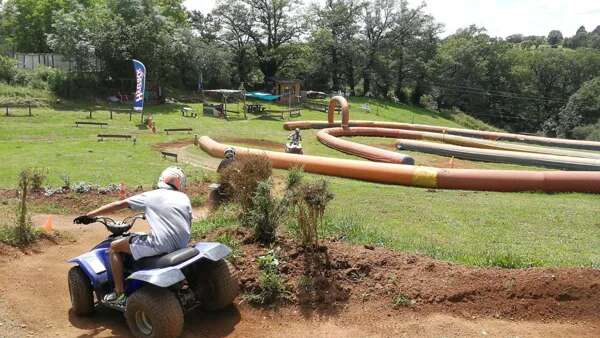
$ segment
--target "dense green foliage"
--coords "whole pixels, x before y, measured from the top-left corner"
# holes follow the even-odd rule
[[[405,0],[329,0],[315,4],[307,1],[277,0],[246,0],[218,1],[215,10],[209,14],[186,10],[181,0],[6,0],[0,10],[0,52],[51,52],[63,54],[77,63],[77,72],[59,77],[58,85],[46,84],[62,96],[102,95],[119,91],[130,91],[133,85],[130,58],[142,60],[149,69],[150,88],[166,87],[193,90],[201,83],[204,88],[231,88],[268,89],[276,78],[297,78],[302,80],[305,89],[346,92],[351,95],[377,96],[419,105],[423,95],[438,109],[460,109],[497,127],[513,131],[542,132],[551,135],[570,135],[574,128],[599,119],[600,113],[593,107],[578,107],[586,111],[584,119],[569,117],[567,103],[583,84],[600,75],[600,26],[589,32],[581,26],[572,37],[554,30],[546,36],[511,35],[505,39],[489,36],[483,28],[470,26],[442,39],[443,26],[426,13],[426,5],[412,6]],[[0,59],[0,81],[27,84],[8,60]]]

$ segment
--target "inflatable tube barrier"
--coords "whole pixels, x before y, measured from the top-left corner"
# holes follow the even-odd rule
[[[474,148],[412,140],[398,140],[396,144],[399,150],[417,151],[444,156],[451,156],[463,159],[479,161],[516,164],[532,166],[541,166],[555,169],[566,170],[593,171],[600,171],[600,160],[575,157],[571,157],[510,151]]]
[[[472,137],[496,141],[509,141],[549,146],[563,148],[570,148],[592,150],[600,150],[600,142],[577,140],[560,139],[526,135],[483,131],[435,126],[403,123],[368,121],[350,121],[342,109],[342,122],[333,120],[334,111],[329,110],[328,117],[329,122],[315,121],[295,121],[284,123],[284,129],[291,130],[296,128],[303,129],[322,129],[342,126],[343,128],[352,127],[367,127],[393,129],[399,129],[437,133],[461,136]],[[349,122],[343,125],[347,119]]]
[[[250,154],[266,156],[271,160],[274,168],[287,169],[296,166],[301,166],[308,172],[319,174],[364,180],[374,182],[429,188],[454,189],[511,192],[527,191],[600,193],[600,172],[577,172],[551,171],[547,172],[500,170],[454,169],[444,169],[397,164],[368,162],[356,160],[339,159],[316,156],[291,154],[240,147],[235,147],[237,156],[246,156]],[[199,145],[204,151],[213,156],[222,158],[225,148],[229,146],[217,142],[206,136],[202,136],[199,140]]]

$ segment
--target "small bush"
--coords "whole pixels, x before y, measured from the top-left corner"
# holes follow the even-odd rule
[[[330,191],[327,182],[321,179],[314,182],[306,183],[299,186],[296,190],[292,192],[290,197],[294,210],[301,239],[302,245],[309,247],[318,247],[318,238],[319,230],[323,222],[323,216],[327,205],[332,200],[334,196]]]
[[[41,168],[35,168],[30,171],[31,187],[32,191],[38,191],[42,190],[42,189],[47,177],[47,169]]]
[[[61,179],[63,183],[62,188],[69,189],[71,188],[71,181],[70,176],[66,173],[60,175],[60,179]]]
[[[11,58],[0,55],[0,82],[13,83],[15,76],[17,73],[17,65],[16,60]]]
[[[272,174],[272,167],[271,162],[266,156],[248,155],[239,158],[231,165],[221,172],[220,179],[221,184],[229,187],[233,190],[231,196],[235,196],[236,201],[240,204],[244,213],[248,212],[252,206],[252,200],[258,186],[259,182],[267,180]]]
[[[259,305],[263,305],[272,303],[280,299],[285,299],[288,295],[288,291],[278,271],[279,260],[277,258],[273,250],[269,250],[267,254],[258,258],[257,262],[261,271],[259,277],[258,290],[252,293],[247,294],[243,297],[252,304]]]
[[[6,215],[1,220],[7,224],[0,226],[0,241],[14,246],[23,247],[32,243],[38,239],[40,235],[40,232],[33,228],[32,222],[27,207],[27,194],[30,188],[32,174],[30,170],[23,170],[19,176],[19,203],[16,209],[14,216]]]
[[[433,96],[429,94],[427,94],[420,97],[419,103],[421,106],[427,109],[432,111],[436,111],[438,110],[438,106],[437,102]]]
[[[254,228],[254,235],[255,239],[265,244],[272,243],[276,238],[276,232],[280,221],[286,214],[287,210],[285,200],[274,197],[271,191],[271,183],[268,181],[263,181],[258,184],[256,191],[252,199],[252,204],[247,216],[246,223]]]
[[[412,305],[412,301],[411,298],[403,293],[400,293],[395,297],[393,302],[395,306],[399,306],[406,307]]]
[[[299,166],[294,166],[288,170],[286,185],[287,190],[290,190],[296,188],[302,181],[304,175],[304,171],[303,167]]]
[[[269,250],[266,255],[260,256],[257,258],[257,262],[260,270],[265,271],[276,272],[278,271],[279,261],[275,254],[274,250]]]
[[[573,138],[581,140],[600,141],[600,120],[594,124],[592,124],[581,126],[575,128],[571,131],[571,135]]]

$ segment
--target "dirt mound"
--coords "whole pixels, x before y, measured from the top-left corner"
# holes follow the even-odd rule
[[[58,209],[64,214],[77,214],[95,209],[102,205],[119,199],[120,195],[119,191],[99,191],[95,189],[84,193],[79,193],[69,190],[62,193],[56,193],[50,196],[46,196],[42,191],[35,191],[28,194],[28,202],[33,206],[45,206],[54,209]],[[209,183],[200,181],[194,181],[188,183],[186,192],[189,196],[206,195],[208,191],[208,187]],[[4,201],[11,199],[17,199],[19,193],[14,189],[0,189],[0,199]],[[137,187],[125,187],[125,197],[129,197],[139,193],[145,190],[141,185]]]
[[[350,302],[360,304],[368,301],[385,304],[400,311],[407,310],[426,313],[447,313],[470,318],[484,317],[491,318],[539,320],[562,319],[597,320],[597,312],[600,301],[600,270],[571,268],[573,269],[537,268],[515,270],[495,268],[472,268],[434,260],[426,257],[396,252],[380,248],[357,246],[335,241],[325,241],[327,258],[322,276],[313,276],[312,288],[307,291],[303,281],[310,272],[315,259],[314,254],[300,249],[289,239],[280,238],[276,246],[280,261],[279,270],[292,294],[290,301],[295,304],[309,305],[313,307],[334,306]],[[247,291],[257,288],[259,273],[256,262],[257,257],[265,254],[269,250],[255,244],[245,244],[241,247],[245,255],[236,262],[242,276],[242,288]],[[250,235],[242,230],[237,230],[232,234],[242,241]]]

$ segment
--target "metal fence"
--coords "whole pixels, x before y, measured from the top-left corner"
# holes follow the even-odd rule
[[[68,72],[75,71],[77,70],[77,66],[76,62],[70,60],[60,54],[44,53],[11,53],[10,56],[17,60],[18,67],[25,69],[34,69],[39,66],[43,66],[61,69]],[[95,58],[91,63],[93,69],[90,71],[95,71],[99,69],[99,61]]]

